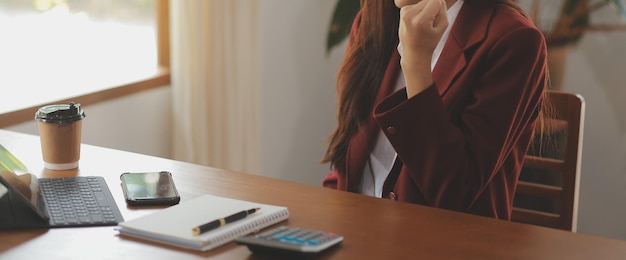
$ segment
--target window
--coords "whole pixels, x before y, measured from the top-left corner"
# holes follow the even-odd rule
[[[158,69],[157,32],[158,28],[156,6],[164,0],[0,0],[0,33],[2,37],[0,44],[0,70],[3,75],[0,79],[0,84],[4,92],[10,90],[11,98],[4,99],[0,109],[9,107],[18,108],[22,106],[18,103],[28,100],[32,104],[45,103],[58,99],[90,93],[102,89],[154,75]]]

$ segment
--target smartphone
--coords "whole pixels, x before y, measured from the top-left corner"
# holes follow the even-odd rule
[[[132,206],[153,205],[164,205],[166,206],[178,204],[180,201],[180,196],[175,186],[171,173],[167,171],[161,171],[159,172],[128,172],[122,173],[120,177],[122,189],[124,194],[127,205]]]

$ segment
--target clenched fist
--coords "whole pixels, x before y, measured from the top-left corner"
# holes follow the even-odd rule
[[[400,12],[399,39],[402,46],[401,60],[401,64],[407,85],[407,95],[410,97],[420,92],[433,83],[430,73],[431,60],[434,51],[448,25],[447,12],[447,8],[445,0],[423,0],[417,3],[402,6]]]

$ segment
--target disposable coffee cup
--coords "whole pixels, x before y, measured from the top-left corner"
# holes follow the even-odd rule
[[[82,120],[85,116],[85,112],[81,109],[80,104],[71,103],[67,104],[62,104],[50,105],[42,107],[36,112],[35,119],[38,123],[42,152],[45,168],[52,170],[65,170],[77,168],[80,157],[80,152],[82,128]]]

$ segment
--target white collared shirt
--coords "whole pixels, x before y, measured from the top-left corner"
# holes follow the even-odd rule
[[[365,167],[363,175],[361,179],[360,193],[371,196],[382,197],[382,187],[394,164],[397,154],[391,144],[382,131],[380,131],[374,148]],[[457,0],[447,11],[449,25],[444,32],[434,51],[431,63],[431,71],[433,70],[443,50],[445,43],[448,39],[451,28],[454,23],[463,4],[464,0]],[[397,91],[405,87],[405,82],[402,71],[401,71],[396,82],[395,89]],[[402,54],[402,47],[400,43],[397,48],[400,55]]]

